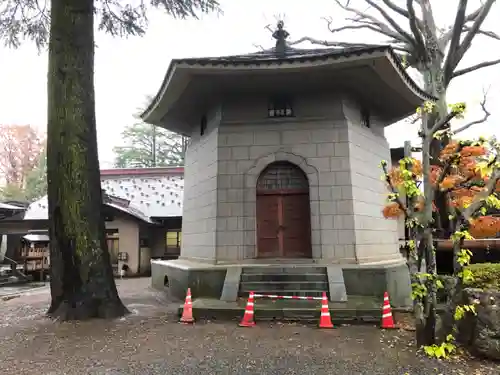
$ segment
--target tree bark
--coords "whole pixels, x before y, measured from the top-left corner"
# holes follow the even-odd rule
[[[102,202],[96,131],[94,85],[94,27],[93,0],[51,0],[51,24],[49,46],[47,147],[48,201],[51,244],[50,248],[51,260],[51,304],[47,314],[62,320],[80,320],[92,318],[112,318],[126,314],[127,310],[119,298],[115,283],[106,241],[104,220],[101,214]]]
[[[433,241],[433,228],[432,224],[433,218],[432,204],[433,198],[433,188],[430,179],[431,156],[432,134],[426,129],[427,123],[423,123],[421,128],[422,146],[422,166],[424,171],[423,181],[425,202],[424,207],[424,212],[422,238],[423,254],[426,264],[426,273],[429,275],[426,280],[427,293],[423,301],[424,307],[425,324],[419,327],[417,324],[417,345],[431,345],[435,344],[436,334],[436,310],[437,300],[436,295],[437,289],[435,284],[434,277],[437,273],[436,268],[436,259]],[[423,115],[423,119],[426,119],[427,115]]]
[[[448,114],[448,110],[446,96],[447,87],[443,80],[442,57],[435,57],[421,72],[424,78],[424,90],[437,98],[437,102],[432,111],[426,118],[425,128],[430,129]],[[437,192],[434,200],[437,210],[434,214],[435,223],[434,228],[436,231],[435,235],[439,238],[446,238],[449,236],[450,224],[448,217],[448,208],[445,195]],[[430,161],[431,165],[440,165],[439,157],[442,149],[448,144],[449,140],[448,136],[444,136],[440,139],[434,138],[430,139]]]

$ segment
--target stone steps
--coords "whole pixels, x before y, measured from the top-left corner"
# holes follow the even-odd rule
[[[242,283],[241,291],[246,292],[255,291],[259,290],[259,291],[271,289],[274,291],[302,291],[306,290],[321,291],[328,291],[328,282],[315,282],[299,281],[291,282],[287,281],[283,282],[274,282],[270,285],[270,281],[265,281],[263,282],[248,282]]]
[[[241,281],[250,283],[255,282],[300,282],[306,280],[312,282],[328,282],[327,274],[323,273],[293,274],[265,274],[249,273],[245,273],[241,275]]]
[[[306,274],[325,274],[325,267],[294,265],[280,267],[272,266],[253,266],[243,267],[243,274],[267,274],[271,275],[282,274],[297,274],[301,275]]]
[[[323,292],[329,293],[329,287],[326,267],[291,266],[289,267],[243,267],[241,274],[239,292],[239,297],[246,297],[252,291],[258,294],[271,294],[287,296],[306,296],[321,297]]]

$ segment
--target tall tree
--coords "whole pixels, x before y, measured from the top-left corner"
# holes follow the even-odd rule
[[[6,185],[21,190],[25,189],[27,175],[37,166],[41,157],[43,156],[44,138],[35,128],[29,125],[0,125],[0,171]]]
[[[468,0],[457,0],[457,6],[451,17],[455,20],[450,27],[442,27],[437,24],[433,8],[440,0],[405,0],[404,5],[395,0],[334,0],[337,6],[347,14],[345,26],[335,27],[331,19],[327,19],[329,29],[333,34],[360,29],[372,31],[376,35],[389,39],[384,42],[391,44],[400,55],[403,62],[408,68],[414,68],[423,76],[424,90],[437,98],[431,112],[421,120],[426,122],[426,127],[430,129],[436,123],[443,122],[443,130],[449,129],[449,122],[443,121],[450,113],[447,103],[446,94],[452,80],[474,71],[499,64],[500,58],[489,61],[483,61],[475,65],[458,68],[477,35],[500,41],[500,36],[492,31],[482,29],[483,25],[496,0],[485,0],[473,9]],[[448,218],[448,211],[444,195],[438,192],[436,203],[439,209],[436,215],[438,229],[443,235],[449,232],[451,227]],[[296,44],[304,41],[334,47],[366,46],[366,43],[351,43],[335,41],[323,41],[307,36],[290,44]],[[431,162],[438,164],[440,151],[448,143],[448,136],[443,136],[440,140],[434,139],[431,145]],[[490,116],[483,103],[484,117],[472,124],[484,122]]]
[[[406,0],[404,6],[394,0],[359,0],[356,7],[353,0],[334,0],[337,6],[348,14],[346,18],[349,24],[336,28],[331,20],[327,20],[329,29],[333,34],[360,29],[369,30],[380,36],[389,38],[388,42],[400,56],[403,63],[407,68],[414,68],[422,75],[424,90],[436,98],[435,103],[426,103],[425,110],[420,111],[420,120],[422,124],[420,135],[426,135],[432,139],[423,139],[423,146],[429,147],[423,152],[429,163],[443,168],[440,153],[450,140],[450,121],[456,114],[448,106],[446,94],[452,80],[474,71],[499,64],[500,60],[484,61],[475,65],[458,68],[477,35],[500,41],[500,36],[491,31],[483,29],[484,22],[491,10],[496,0],[485,0],[472,10],[468,9],[469,0],[457,0],[456,10],[452,16],[454,21],[451,27],[441,27],[437,25],[433,6],[439,1],[423,0]],[[432,230],[441,237],[449,236],[454,230],[452,223],[449,219],[450,213],[446,193],[438,189],[435,195],[434,200],[437,210],[433,213]],[[426,307],[425,321],[419,321],[421,334],[417,337],[420,345],[433,344],[435,338],[436,316],[436,303],[431,294],[424,303]],[[427,232],[432,229],[428,227],[426,233],[422,234],[418,245],[420,258],[426,260],[426,273],[433,276],[436,272],[435,254],[429,241],[433,236]],[[334,41],[322,41],[307,36],[289,44],[295,44],[305,41],[332,47],[366,46],[366,43],[350,43]],[[486,108],[484,100],[481,104],[485,116],[468,124],[454,133],[486,120],[490,115]],[[360,10],[363,4],[368,10]],[[434,137],[437,132],[440,136]]]
[[[119,168],[136,167],[145,167],[176,166],[184,164],[184,160],[187,143],[187,138],[159,127],[141,122],[126,127],[122,134],[122,139],[126,145],[113,148],[116,156],[115,162],[115,166]]]
[[[105,229],[101,207],[102,199],[96,133],[94,75],[94,50],[95,46],[94,21],[96,17],[98,28],[114,35],[141,35],[145,32],[147,8],[144,1],[136,2],[121,0],[13,0],[0,2],[0,36],[11,46],[18,46],[23,37],[32,40],[41,48],[48,42],[49,52],[48,84],[47,159],[48,196],[51,245],[51,303],[48,314],[63,320],[121,316],[127,312],[117,293],[105,237]],[[175,17],[196,17],[198,13],[218,10],[217,0],[149,0],[152,6],[165,9],[167,13]]]
[[[464,268],[470,261],[472,253],[464,247],[464,241],[473,237],[488,238],[496,235],[500,227],[500,218],[489,213],[500,208],[500,143],[493,137],[489,140],[482,138],[475,140],[451,140],[440,154],[441,166],[431,165],[430,158],[430,147],[433,137],[442,124],[437,122],[431,130],[421,126],[419,133],[422,143],[421,162],[410,157],[406,157],[399,161],[398,166],[389,171],[386,162],[382,162],[385,180],[389,188],[388,205],[384,210],[384,216],[388,218],[404,217],[406,223],[410,230],[407,246],[416,321],[417,346],[426,346],[426,352],[431,355],[442,357],[453,351],[455,337],[447,335],[457,333],[448,326],[447,318],[443,320],[441,339],[447,338],[437,347],[435,327],[428,323],[429,319],[435,323],[436,294],[438,287],[443,287],[436,272],[433,226],[433,201],[438,191],[444,192],[450,209],[450,220],[454,229],[449,239],[453,242],[453,275],[455,279],[452,295],[448,302],[450,315],[459,320],[465,311],[474,312],[475,306],[462,306],[462,290],[465,284],[471,280],[471,272]],[[464,105],[453,106],[449,119],[461,115]],[[423,253],[431,265],[423,274],[420,269]],[[418,186],[423,183],[423,192]],[[407,143],[406,150],[411,147]]]

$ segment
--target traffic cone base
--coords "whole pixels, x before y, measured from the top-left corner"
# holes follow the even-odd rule
[[[180,323],[187,324],[193,324],[194,320],[192,310],[192,306],[191,293],[190,288],[188,288],[182,314],[180,321]]]
[[[240,327],[252,327],[256,325],[255,321],[254,320],[254,293],[250,292],[243,317],[240,323],[239,324]]]
[[[321,304],[321,310],[320,315],[319,328],[326,328],[330,329],[334,327],[332,323],[330,314],[329,310],[328,301],[326,294],[326,292],[323,292],[323,294]]]
[[[396,328],[393,317],[388,294],[386,291],[384,294],[384,300],[382,310],[382,315],[381,328],[384,329],[392,329]]]

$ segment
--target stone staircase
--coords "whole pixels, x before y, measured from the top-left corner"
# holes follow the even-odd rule
[[[302,266],[286,266],[278,267],[274,266],[254,267],[243,267],[241,275],[239,293],[239,297],[247,297],[250,291],[260,294],[273,294],[291,296],[310,296],[321,297],[323,291],[329,295],[329,285],[326,267]]]

